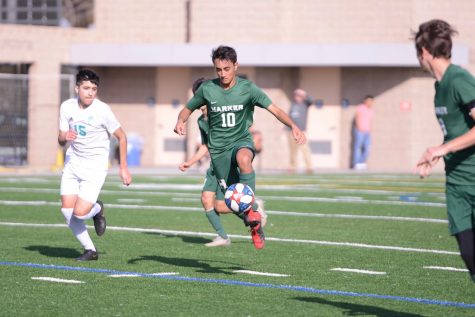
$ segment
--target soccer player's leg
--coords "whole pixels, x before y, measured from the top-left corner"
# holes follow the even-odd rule
[[[97,251],[89,235],[84,221],[73,217],[73,213],[74,207],[78,198],[79,188],[79,182],[74,174],[68,168],[64,168],[63,175],[61,181],[61,198],[62,204],[61,211],[69,228],[85,250],[84,254],[77,260],[97,260]],[[87,259],[83,257],[87,255]]]
[[[236,146],[235,157],[236,163],[239,169],[239,182],[246,184],[255,192],[255,173],[252,164],[254,156],[254,149],[251,143]],[[263,211],[262,207],[260,214],[258,204],[255,202],[252,208],[246,212],[247,221],[251,228],[251,234],[254,245],[257,249],[263,248],[265,243],[265,238],[262,221]],[[266,214],[264,218],[267,218]]]
[[[201,197],[201,201],[207,218],[209,222],[215,231],[219,235],[210,242],[204,245],[208,247],[227,246],[231,245],[231,241],[226,233],[223,226],[219,215],[215,207],[217,185],[217,181],[212,170],[211,166],[207,171],[202,193]]]
[[[446,197],[449,226],[449,232],[456,237],[459,248],[461,257],[465,264],[469,272],[471,278],[475,283],[475,241],[473,229],[474,209],[475,189],[471,186],[465,186],[450,184],[446,184]]]
[[[106,219],[104,213],[104,206],[102,202],[97,200],[106,176],[106,171],[95,171],[92,173],[83,171],[82,180],[80,184],[80,190],[79,197],[74,208],[74,216],[77,218],[82,220],[93,219],[96,233],[98,236],[102,236],[105,232],[106,228]]]

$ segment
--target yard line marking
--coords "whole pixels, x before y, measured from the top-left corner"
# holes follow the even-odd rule
[[[287,277],[291,275],[286,274],[270,273],[266,272],[262,272],[247,270],[235,270],[232,272],[248,274],[253,275],[267,276],[276,277]]]
[[[441,254],[452,255],[459,255],[459,253],[451,251],[402,247],[392,246],[372,245],[360,243],[323,241],[317,240],[310,240],[292,239],[284,238],[266,237],[267,241],[284,242],[293,243],[310,244],[338,246],[374,249],[408,252]],[[170,230],[143,228],[125,227],[107,226],[108,230],[132,232],[140,232],[155,233],[174,236],[187,236],[210,237],[215,237],[216,233]],[[46,228],[50,227],[55,228],[67,228],[67,224],[46,224],[24,223],[0,222],[0,225],[22,227],[41,227]],[[251,237],[247,235],[246,236],[242,235],[228,234],[229,237],[249,240]],[[93,228],[93,226],[86,226],[89,228]]]
[[[425,266],[422,268],[429,269],[442,270],[451,271],[464,272],[468,272],[468,270],[466,269],[461,269],[452,267],[448,267],[432,266]]]
[[[61,283],[78,284],[82,284],[86,282],[76,280],[62,279],[50,277],[31,277],[32,280],[39,280],[53,282]]]
[[[147,200],[144,199],[136,198],[121,198],[117,199],[118,202],[123,203],[143,203]]]
[[[332,268],[331,271],[335,271],[348,272],[364,274],[377,275],[384,275],[388,274],[386,272],[382,272],[365,270],[358,269],[342,268]]]
[[[354,214],[329,214],[305,212],[279,211],[266,210],[266,213],[273,215],[299,216],[310,217],[335,218],[357,219],[380,220],[410,221],[430,223],[449,223],[446,219],[427,218],[392,216],[352,215]],[[198,207],[167,206],[155,205],[154,206],[148,205],[109,204],[106,204],[106,208],[121,208],[131,210],[135,209],[140,210],[145,210],[194,211],[202,212],[202,208]],[[50,205],[55,206],[59,206],[61,202],[33,201],[10,201],[0,200],[0,205],[11,205],[20,206],[24,205],[29,206]],[[187,199],[180,199],[180,201],[184,201]]]
[[[145,277],[167,279],[171,280],[208,283],[228,285],[236,285],[240,286],[287,290],[324,295],[334,295],[350,297],[356,297],[382,299],[397,301],[410,302],[422,304],[433,305],[458,307],[475,309],[475,303],[468,303],[418,298],[379,294],[367,293],[360,293],[345,291],[318,289],[308,287],[276,284],[256,283],[233,280],[223,279],[197,278],[193,277],[153,275],[152,274],[135,272],[127,272],[107,269],[103,269],[82,267],[62,266],[31,263],[11,262],[0,262],[0,265],[6,266],[27,267],[45,269],[50,269],[85,272],[92,273],[115,274],[136,274]]]
[[[144,275],[136,274],[126,274],[120,273],[122,274],[111,274],[107,276],[117,278],[122,277],[141,277]],[[174,272],[165,272],[161,273],[152,273],[149,275],[158,276],[166,276],[177,275],[180,273]]]
[[[371,200],[365,199],[346,199],[326,197],[292,196],[272,196],[260,195],[261,198],[265,200],[294,201],[317,202],[340,203],[353,203],[368,204],[391,205],[425,206],[428,207],[446,207],[445,203],[434,202],[404,201]],[[171,197],[169,196],[188,197],[196,197],[199,201],[199,194],[185,193],[150,192],[140,192],[131,190],[126,192],[127,195],[143,195],[164,196]],[[0,187],[0,192],[17,192],[20,190],[13,188]],[[115,194],[124,193],[124,191],[116,191],[104,189],[100,193],[107,194]],[[24,188],[19,192],[45,192],[45,189],[29,189]],[[54,190],[54,192],[58,192],[58,190]]]

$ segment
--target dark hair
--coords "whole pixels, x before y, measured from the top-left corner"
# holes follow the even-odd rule
[[[425,48],[432,56],[437,57],[451,58],[452,42],[452,36],[459,33],[454,29],[445,21],[437,19],[433,19],[424,23],[420,24],[418,32],[414,36],[416,50],[419,57],[422,53],[422,48]]]
[[[222,46],[222,45],[212,50],[212,55],[211,55],[213,64],[216,59],[223,60],[228,60],[232,62],[233,64],[237,62],[237,54],[233,47],[226,46]]]
[[[91,70],[87,69],[83,69],[79,71],[76,76],[76,85],[80,85],[83,81],[89,81],[97,86],[99,86],[100,79],[98,75],[94,72]]]
[[[366,95],[363,100],[372,99],[374,99],[374,96],[372,95]]]
[[[192,91],[194,95],[196,92],[202,84],[204,82],[208,80],[208,79],[204,77],[201,77],[197,79],[193,82],[192,87]]]

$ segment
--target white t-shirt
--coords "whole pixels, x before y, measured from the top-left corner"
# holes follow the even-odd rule
[[[110,142],[110,136],[121,126],[110,108],[107,104],[97,99],[95,99],[91,105],[84,109],[80,108],[77,97],[67,100],[62,103],[60,108],[59,129],[63,131],[75,130],[77,133],[77,138],[71,142],[66,154],[66,162],[69,162],[79,167],[86,167],[92,169],[108,169],[108,162]]]

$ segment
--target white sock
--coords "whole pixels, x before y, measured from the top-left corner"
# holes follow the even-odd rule
[[[88,214],[87,214],[83,216],[73,215],[78,219],[85,220],[93,218],[94,216],[100,212],[101,208],[99,204],[97,203],[95,203],[92,207]]]
[[[85,224],[83,220],[72,217],[73,212],[73,208],[61,208],[61,212],[62,212],[68,225],[72,232],[83,247],[83,249],[96,251],[95,247],[89,235]]]

